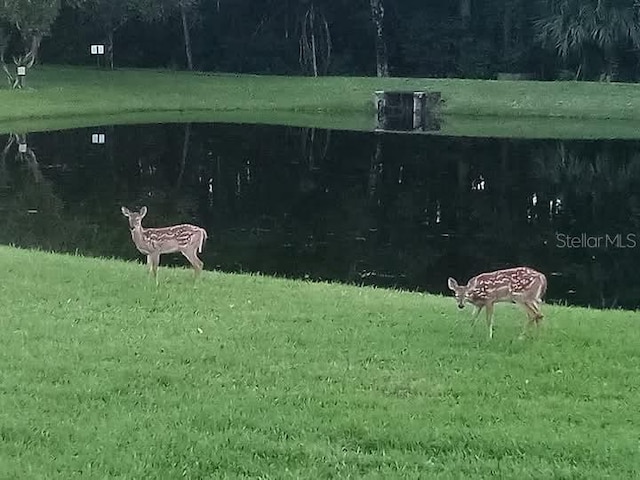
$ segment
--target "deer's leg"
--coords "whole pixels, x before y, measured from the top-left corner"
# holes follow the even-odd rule
[[[540,304],[541,302],[539,298],[532,301],[532,306],[535,313],[535,320],[538,325],[540,322],[544,317],[540,310]]]
[[[486,318],[487,324],[489,328],[489,338],[492,339],[493,335],[493,312],[494,306],[491,302],[486,305]]]
[[[538,286],[536,294],[530,303],[533,311],[535,315],[535,320],[538,325],[544,317],[540,310],[540,307],[542,303],[542,298],[543,292],[546,288],[546,280],[543,278],[537,281]]]
[[[197,256],[195,248],[193,249],[184,250],[181,252],[186,259],[190,262],[194,269],[194,276],[197,277],[202,270],[204,264]]]
[[[474,326],[480,313],[483,307],[483,305],[478,306],[474,305],[474,311],[471,318],[471,325]]]
[[[539,324],[540,320],[544,317],[540,311],[539,306],[536,300],[529,300],[524,303],[524,305],[527,310],[527,312],[530,317],[530,322],[533,323]]]
[[[520,339],[524,339],[528,329],[531,324],[533,323],[534,319],[533,314],[527,302],[525,300],[524,302],[520,301],[521,302],[516,302],[521,306],[522,306],[525,311],[527,315],[527,321],[523,326],[522,332],[521,333],[519,337]]]
[[[534,300],[525,300],[520,303],[527,313],[528,321],[524,326],[520,338],[524,338],[525,334],[526,334],[528,329],[534,324],[537,326],[542,316]]]
[[[158,284],[158,280],[157,273],[158,267],[160,260],[160,254],[158,253],[153,253],[148,256],[150,262],[150,266],[151,270],[157,285]]]

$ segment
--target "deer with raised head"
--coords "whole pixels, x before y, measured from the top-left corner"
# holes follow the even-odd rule
[[[121,211],[124,216],[128,218],[132,239],[138,251],[147,256],[147,264],[157,283],[158,283],[157,272],[161,254],[180,252],[191,264],[195,271],[195,278],[202,271],[204,263],[196,255],[202,252],[203,246],[208,236],[205,229],[191,224],[180,224],[171,226],[155,228],[143,228],[141,222],[147,212],[147,207],[143,206],[139,212],[131,211],[122,205]]]
[[[454,278],[448,278],[448,286],[454,293],[459,308],[463,309],[466,302],[474,305],[475,309],[472,320],[474,324],[481,310],[485,308],[487,324],[489,328],[489,338],[493,338],[493,316],[494,304],[500,302],[507,302],[519,304],[525,309],[529,320],[525,327],[534,323],[538,326],[543,317],[539,307],[547,288],[547,280],[545,275],[529,267],[517,267],[484,273],[471,278],[466,285],[460,287]]]

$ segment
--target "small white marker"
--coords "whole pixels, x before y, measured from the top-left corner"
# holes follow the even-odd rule
[[[95,44],[90,46],[90,50],[92,55],[104,55],[104,45],[102,44]]]
[[[103,133],[93,133],[91,139],[92,137],[92,143],[95,144],[104,144],[106,139],[105,134]]]

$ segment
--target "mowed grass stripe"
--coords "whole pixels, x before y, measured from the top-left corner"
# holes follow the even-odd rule
[[[37,65],[28,75],[26,88],[18,91],[0,87],[0,133],[27,132],[119,124],[182,122],[214,122],[253,123],[351,130],[372,131],[376,128],[374,94],[375,90],[440,91],[445,102],[441,109],[443,116],[440,134],[460,136],[573,139],[614,138],[636,139],[640,136],[640,84],[593,82],[560,82],[479,80],[446,78],[396,78],[327,76],[321,77],[228,74],[141,69],[122,69],[112,70],[56,65]]]

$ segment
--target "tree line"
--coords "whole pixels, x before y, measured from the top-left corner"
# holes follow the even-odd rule
[[[3,0],[0,4],[0,64],[11,81],[15,80],[14,65],[29,68],[37,62],[84,64],[95,61],[89,54],[89,44],[104,43],[108,66],[149,67],[298,75],[354,75],[495,78],[501,74],[516,74],[526,78],[631,81],[638,79],[640,36],[640,0],[398,0]]]

